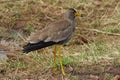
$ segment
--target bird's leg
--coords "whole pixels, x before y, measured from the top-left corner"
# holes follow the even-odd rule
[[[64,69],[62,63],[61,51],[60,50],[61,46],[58,46],[58,55],[60,63],[62,74],[65,75]]]
[[[54,62],[53,60],[54,64],[53,62],[54,66],[53,69],[53,73],[56,73],[56,56],[57,50],[57,46],[55,44],[53,53],[54,55]]]
[[[54,67],[56,67],[56,56],[57,50],[57,46],[55,44],[53,53],[54,55]]]

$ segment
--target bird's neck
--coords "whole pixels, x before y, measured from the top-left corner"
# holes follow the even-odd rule
[[[65,14],[64,17],[64,19],[71,20],[69,21],[74,22],[75,21],[75,17],[74,16],[70,16]]]

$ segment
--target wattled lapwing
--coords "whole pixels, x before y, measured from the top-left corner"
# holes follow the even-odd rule
[[[58,55],[60,63],[62,74],[65,75],[64,69],[63,68],[61,55],[60,50],[60,45],[62,45],[69,41],[70,40],[75,29],[75,21],[76,23],[75,18],[76,16],[80,16],[80,14],[76,12],[76,10],[72,8],[69,8],[64,14],[64,18],[62,19],[49,24],[49,25],[42,29],[43,30],[38,31],[29,37],[29,43],[23,47],[23,52],[27,53],[32,51],[40,49],[53,45],[55,45],[54,50],[54,65],[56,65],[56,53],[58,53]]]

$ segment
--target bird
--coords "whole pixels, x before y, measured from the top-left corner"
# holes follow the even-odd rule
[[[53,50],[54,58],[54,65],[56,68],[56,54],[58,54],[58,56],[60,64],[62,75],[65,75],[65,73],[62,62],[61,51],[61,45],[63,45],[68,42],[71,38],[73,33],[74,33],[76,24],[76,22],[75,18],[78,16],[80,16],[80,12],[79,14],[74,8],[70,8],[66,10],[64,14],[62,19],[58,20],[47,25],[47,26],[31,35],[30,37],[29,35],[28,42],[24,47],[23,45],[23,52],[25,53],[29,53],[29,52],[44,48],[50,46],[54,45],[54,52]]]

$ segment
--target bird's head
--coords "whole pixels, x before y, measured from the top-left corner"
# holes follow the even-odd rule
[[[74,8],[70,8],[66,11],[66,15],[69,19],[74,20],[76,18],[74,17],[80,16],[80,12],[79,14]]]

